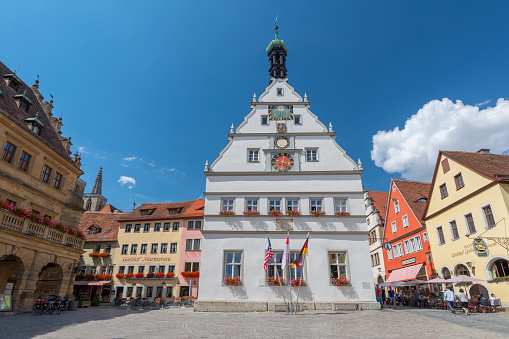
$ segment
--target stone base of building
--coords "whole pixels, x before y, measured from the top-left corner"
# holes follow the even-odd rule
[[[243,301],[221,300],[195,300],[194,312],[258,312],[262,311],[279,312],[286,312],[286,307],[283,301]],[[380,304],[375,301],[353,301],[349,302],[327,301],[299,301],[297,308],[297,311],[315,310],[346,311],[369,310],[373,310],[380,309]]]

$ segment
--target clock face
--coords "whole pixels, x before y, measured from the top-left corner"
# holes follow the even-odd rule
[[[275,146],[281,149],[287,148],[289,146],[289,142],[288,138],[284,137],[279,137],[275,139]]]
[[[269,115],[269,119],[272,120],[293,120],[293,106],[283,105],[269,105],[268,107]]]
[[[285,172],[289,171],[293,168],[294,164],[294,161],[292,155],[288,153],[277,153],[279,154],[275,154],[272,158],[272,167],[276,170],[280,172]]]

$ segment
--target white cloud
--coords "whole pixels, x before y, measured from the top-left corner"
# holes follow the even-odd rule
[[[491,102],[491,100],[487,100],[485,101],[480,103],[476,103],[476,106],[482,106],[487,104]]]
[[[160,171],[161,173],[162,174],[174,172],[177,170],[174,168],[163,167]]]
[[[413,180],[430,181],[432,176],[439,150],[453,150],[474,152],[482,148],[490,148],[493,153],[506,153],[509,148],[509,134],[506,129],[509,124],[509,101],[502,98],[498,99],[495,107],[489,107],[482,109],[476,106],[466,105],[459,101],[453,102],[447,98],[441,100],[434,100],[427,103],[414,115],[407,120],[402,130],[397,127],[390,131],[379,131],[373,138],[373,149],[370,156],[377,166],[382,168],[389,173],[400,173],[403,178]]]
[[[87,153],[86,151],[86,147],[82,146],[78,147],[78,152],[81,154]]]
[[[129,189],[131,189],[135,186],[136,182],[136,181],[134,178],[125,176],[121,176],[119,180],[117,181],[123,186],[127,184]]]
[[[154,167],[156,166],[154,162],[152,162],[148,163],[149,166]]]
[[[137,159],[139,157],[133,156],[131,157],[126,157],[122,160],[127,161],[132,161]]]

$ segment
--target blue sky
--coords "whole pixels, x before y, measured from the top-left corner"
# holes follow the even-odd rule
[[[4,1],[0,4],[2,35],[1,61],[12,69],[19,67],[19,76],[30,85],[40,74],[40,90],[47,99],[53,93],[56,116],[63,115],[63,136],[72,136],[73,150],[82,149],[84,177],[90,191],[100,166],[104,167],[103,193],[113,205],[123,210],[131,208],[132,203],[179,201],[198,198],[205,189],[204,162],[213,160],[226,144],[230,124],[238,125],[249,112],[253,92],[262,93],[269,80],[265,48],[273,37],[274,17],[279,14],[280,39],[284,39],[289,51],[287,64],[289,83],[301,94],[307,93],[313,112],[326,124],[333,122],[338,142],[353,159],[360,158],[364,165],[363,184],[371,190],[388,190],[390,177],[429,180],[438,149],[476,150],[485,147],[501,153],[509,149],[505,131],[489,132],[505,124],[509,118],[507,101],[496,101],[507,96],[509,80],[509,27],[506,23],[509,3],[502,1],[481,2],[467,1],[332,1],[328,2],[272,1],[240,2],[234,1]],[[373,137],[380,131],[387,131],[374,140],[377,146],[372,159]],[[118,182],[122,176],[135,179],[135,184]],[[491,117],[501,118],[494,125],[482,124]]]

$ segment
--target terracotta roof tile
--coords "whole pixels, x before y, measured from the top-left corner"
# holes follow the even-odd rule
[[[85,212],[82,216],[78,229],[83,232],[86,236],[86,242],[103,241],[117,241],[118,237],[119,225],[118,219],[128,212],[113,213],[97,212]],[[87,234],[87,230],[92,226],[96,226],[101,229],[100,233],[92,234],[94,235]]]
[[[385,223],[385,219],[389,194],[389,192],[375,191],[368,191],[368,194],[375,208],[379,211],[380,217],[383,223]]]
[[[14,74],[7,66],[0,62],[0,89],[3,95],[0,95],[0,112],[4,113],[12,121],[25,130],[31,133],[25,121],[28,118],[33,118],[39,113],[38,119],[44,124],[44,128],[41,130],[40,135],[33,135],[54,150],[68,161],[70,161],[69,155],[63,145],[58,134],[53,127],[40,102],[33,91],[32,88],[22,81],[17,91],[9,87],[4,80],[3,75]],[[29,109],[28,113],[18,107],[13,97],[15,95],[25,93],[32,104]]]
[[[116,211],[123,212],[121,211],[112,205],[108,203],[108,204],[101,209],[100,212],[107,213],[114,213]]]
[[[405,199],[409,206],[412,210],[423,226],[425,223],[423,217],[429,192],[431,187],[430,183],[396,179],[392,179]],[[423,202],[417,202],[421,199],[424,199]]]
[[[197,217],[202,217],[204,213],[204,199],[195,200],[173,203],[146,203],[141,205],[133,211],[128,213],[121,218],[120,221],[135,221],[169,219],[177,219]],[[146,215],[141,215],[141,211],[149,211],[150,214]],[[170,210],[175,210],[179,213],[170,214]]]
[[[486,153],[477,153],[454,151],[440,151],[445,155],[469,167],[478,172],[497,180],[509,180],[509,155],[505,155]]]

